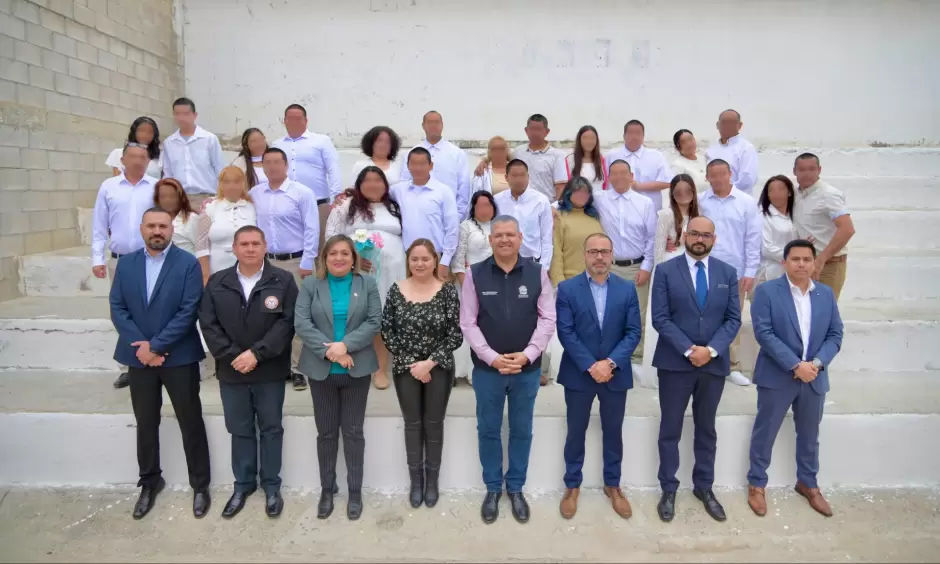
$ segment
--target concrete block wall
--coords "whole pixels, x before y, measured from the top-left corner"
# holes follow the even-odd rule
[[[183,77],[178,37],[174,29],[174,0],[0,0],[0,300],[17,296],[17,256],[81,245],[76,208],[92,206],[101,181],[111,174],[104,162],[109,152],[125,140],[130,123],[142,114],[155,118],[163,134],[171,128],[171,101],[180,94]]]

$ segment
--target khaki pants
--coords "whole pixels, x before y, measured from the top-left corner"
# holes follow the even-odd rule
[[[741,369],[740,362],[738,358],[738,354],[740,345],[741,333],[740,329],[731,344],[729,353],[730,359],[730,371],[740,371]],[[743,328],[744,314],[744,308],[746,296],[745,292],[741,291],[741,287],[739,283],[739,307],[742,320],[742,326]]]
[[[845,281],[847,269],[847,256],[841,260],[837,262],[831,262],[826,263],[819,277],[819,282],[823,283],[831,288],[838,302]]]
[[[323,204],[318,204],[319,226],[319,242],[318,251],[322,252],[324,247],[325,239],[325,231],[327,222],[331,209],[330,203],[325,203]],[[300,284],[298,280],[298,286]]]
[[[118,259],[114,258],[110,258],[110,251],[106,250],[108,256],[106,264],[109,282],[113,283],[113,279]],[[119,364],[119,368],[122,373],[127,371],[127,366]]]
[[[299,268],[300,258],[296,258],[284,261],[272,260],[269,261],[272,265],[290,272],[293,276],[298,288],[303,283],[299,273]],[[300,338],[295,335],[292,342],[291,357],[291,369],[292,373],[298,373],[297,369],[302,348],[302,343]]]
[[[635,364],[642,364],[645,336],[645,322],[647,313],[650,285],[648,281],[646,285],[636,288],[640,308],[641,320],[641,337],[639,343],[632,356],[632,362]],[[626,267],[612,265],[611,269],[613,273],[626,280],[635,282],[637,276],[641,269],[640,264],[636,264]]]

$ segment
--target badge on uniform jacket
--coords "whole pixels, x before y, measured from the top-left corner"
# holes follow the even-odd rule
[[[273,295],[270,295],[263,298],[264,311],[271,313],[281,312],[282,310],[281,303],[278,297]]]
[[[522,298],[527,298],[528,296],[528,291],[526,286],[520,286],[519,289],[519,297]]]

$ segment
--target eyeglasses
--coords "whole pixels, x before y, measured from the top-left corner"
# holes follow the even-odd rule
[[[585,252],[591,257],[596,257],[599,255],[605,258],[612,256],[612,250],[608,249],[590,249]]]
[[[701,239],[706,241],[710,241],[715,237],[714,233],[704,233],[696,231],[687,231],[686,235],[694,240],[697,239]]]
[[[127,142],[125,146],[127,148],[134,148],[132,147],[148,149],[148,146],[144,144],[136,142]]]

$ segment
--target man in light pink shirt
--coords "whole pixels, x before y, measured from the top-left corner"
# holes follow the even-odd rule
[[[540,385],[542,355],[553,334],[556,319],[552,287],[546,270],[536,262],[519,255],[522,237],[517,220],[503,214],[492,221],[489,240],[494,253],[491,257],[470,267],[466,273],[462,289],[460,323],[464,336],[470,347],[474,367],[472,376],[477,405],[479,453],[487,492],[481,511],[483,522],[490,524],[498,518],[498,503],[505,483],[514,518],[521,523],[528,522],[530,511],[522,492],[525,483],[532,440],[534,405]],[[503,474],[502,420],[507,397],[509,405],[509,461],[507,473]]]

